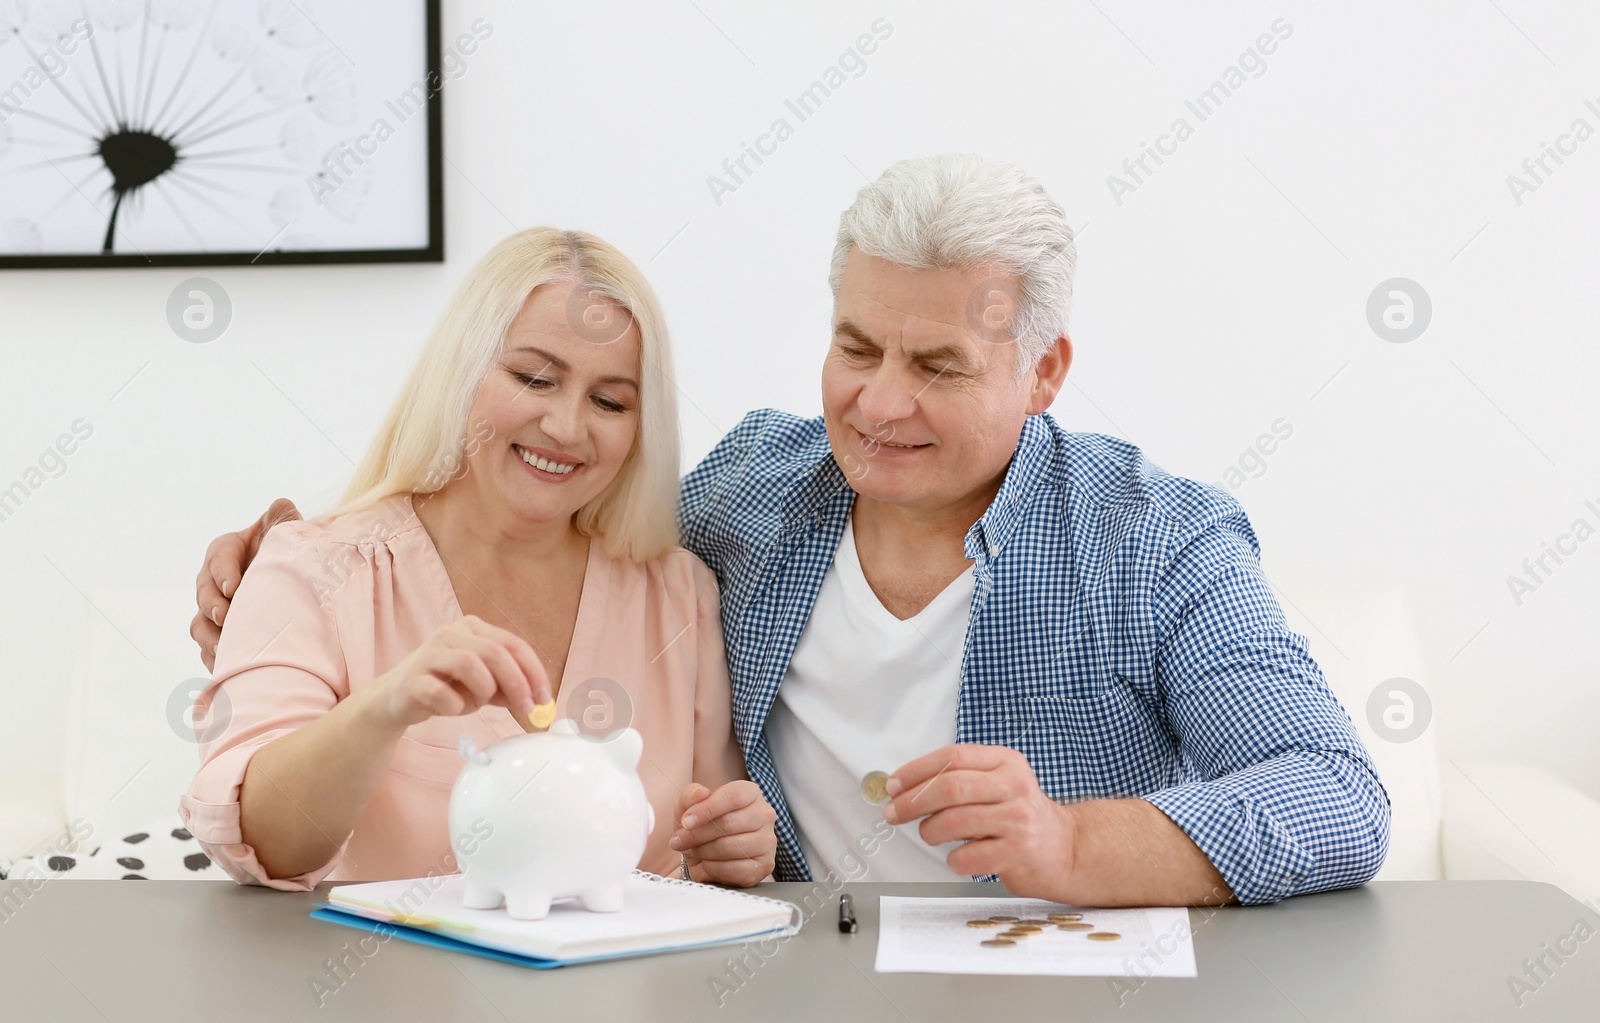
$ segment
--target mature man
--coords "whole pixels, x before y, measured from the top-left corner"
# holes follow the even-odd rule
[[[797,879],[867,857],[876,880],[997,878],[1015,893],[1089,905],[1255,902],[1365,882],[1380,867],[1388,844],[1389,802],[1362,744],[1299,636],[1290,631],[1259,566],[1257,540],[1240,505],[1222,491],[1163,472],[1122,440],[1064,431],[1047,412],[1072,363],[1067,326],[1075,252],[1063,210],[1021,170],[972,156],[902,161],[864,189],[842,217],[830,277],[835,300],[820,419],[767,410],[749,414],[682,483],[681,540],[718,574],[733,687],[735,724],[750,773],[778,813],[778,878]],[[216,603],[216,579],[233,581],[280,505],[258,524],[214,544],[201,578],[201,609]],[[861,797],[881,770],[891,801],[881,810]],[[202,613],[193,630],[203,649],[214,645],[217,629]]]

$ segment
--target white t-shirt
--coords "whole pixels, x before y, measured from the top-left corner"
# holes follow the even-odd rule
[[[849,522],[783,678],[765,727],[768,745],[813,878],[822,878],[832,869],[842,876],[877,881],[971,880],[950,870],[944,859],[959,842],[930,847],[919,837],[920,820],[891,828],[882,818],[882,808],[863,799],[860,780],[873,770],[891,773],[907,762],[955,742],[961,664],[975,582],[971,567],[955,579],[917,615],[902,622],[887,610],[870,587],[861,568]]]

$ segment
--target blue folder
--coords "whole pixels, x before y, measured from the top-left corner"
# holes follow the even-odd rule
[[[372,933],[380,926],[392,928],[394,937],[424,945],[479,956],[533,969],[552,969],[571,965],[742,943],[785,934],[786,929],[780,928],[732,939],[632,951],[608,955],[564,960],[551,960],[482,946],[426,929],[385,921],[376,920],[323,905],[311,911],[309,916]]]

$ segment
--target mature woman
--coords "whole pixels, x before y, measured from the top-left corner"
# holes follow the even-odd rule
[[[180,806],[191,832],[234,879],[299,891],[323,881],[415,877],[456,870],[445,818],[462,735],[481,747],[527,730],[532,706],[556,697],[560,711],[603,731],[630,724],[645,737],[640,773],[658,821],[639,866],[675,874],[686,861],[695,879],[748,886],[771,872],[775,849],[771,810],[748,780],[731,730],[729,685],[714,576],[694,555],[676,547],[677,421],[668,337],[657,301],[640,271],[617,250],[590,235],[539,228],[502,241],[468,274],[335,512],[319,520],[274,526],[233,598],[216,652],[213,683],[199,701],[225,727],[201,746],[202,764]]]

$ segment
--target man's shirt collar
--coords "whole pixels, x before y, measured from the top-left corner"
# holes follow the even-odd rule
[[[1026,419],[1007,472],[996,495],[985,512],[969,530],[965,537],[964,554],[969,560],[979,560],[984,553],[991,558],[997,556],[1013,535],[1030,502],[1037,493],[1039,481],[1048,466],[1053,445],[1049,426],[1040,416],[1034,415]]]

